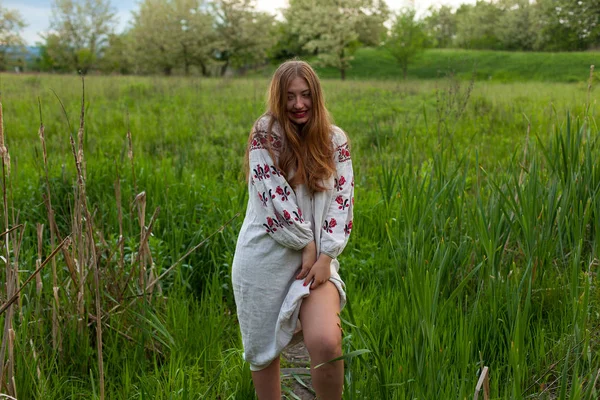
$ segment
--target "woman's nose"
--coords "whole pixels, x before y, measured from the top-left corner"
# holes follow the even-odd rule
[[[299,96],[297,96],[295,100],[295,105],[294,103],[295,108],[299,109],[303,108],[302,98]]]

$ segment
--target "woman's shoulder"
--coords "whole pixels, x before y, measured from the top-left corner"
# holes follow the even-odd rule
[[[346,133],[340,128],[338,126],[332,125],[332,142],[334,151],[334,155],[336,162],[341,163],[350,160],[350,154],[349,139]]]
[[[282,138],[280,132],[279,124],[277,122],[270,114],[266,113],[257,119],[253,126],[251,134],[251,150],[266,149],[271,148],[277,151],[281,149],[282,143]]]
[[[270,131],[271,134],[277,136],[281,136],[280,132],[281,132],[280,124],[278,122],[271,114],[265,113],[256,120],[254,124],[253,131],[259,134],[266,135]]]
[[[343,130],[339,127],[335,125],[332,125],[331,132],[331,137],[334,148],[337,148],[344,145],[349,141],[348,136],[344,130]]]

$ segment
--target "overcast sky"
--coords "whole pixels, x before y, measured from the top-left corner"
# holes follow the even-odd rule
[[[51,13],[51,0],[10,0],[2,2],[2,6],[9,9],[18,9],[28,25],[22,32],[24,38],[29,45],[33,45],[37,42],[43,41],[38,34],[47,30]],[[119,20],[119,30],[124,29],[128,24],[131,18],[131,11],[137,8],[138,0],[111,0],[114,8],[116,9]],[[443,4],[456,6],[462,3],[475,3],[475,0],[418,0],[413,2],[420,11],[426,10],[431,5]],[[256,0],[257,8],[276,14],[278,9],[286,6],[288,0]],[[392,10],[411,4],[410,0],[386,0]]]

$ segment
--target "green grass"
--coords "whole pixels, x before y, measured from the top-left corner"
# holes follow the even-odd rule
[[[418,55],[408,68],[408,79],[438,79],[452,73],[462,78],[470,79],[474,74],[476,79],[497,82],[523,82],[527,81],[548,82],[587,82],[591,65],[598,65],[600,61],[599,52],[563,52],[559,53],[541,52],[517,52],[447,49],[429,49]],[[350,68],[347,72],[347,79],[354,80],[376,79],[393,80],[403,80],[402,70],[393,57],[382,48],[360,48],[355,54]],[[339,80],[340,72],[332,68],[318,68],[321,77]],[[265,73],[270,73],[273,69],[268,69]]]
[[[492,399],[548,398],[593,399],[599,396],[594,384],[600,365],[597,271],[600,251],[600,180],[596,90],[588,95],[586,83],[497,83],[493,80],[474,83],[454,80],[408,81],[323,81],[327,100],[335,120],[351,137],[356,180],[355,230],[340,262],[350,302],[344,313],[344,352],[371,350],[347,361],[344,399],[471,399],[482,365],[490,366]],[[95,234],[103,261],[118,242],[118,220],[113,186],[118,172],[122,190],[126,266],[136,255],[140,232],[133,200],[136,194],[125,139],[128,124],[133,136],[137,192],[147,192],[146,224],[156,207],[160,208],[149,245],[158,273],[245,208],[246,194],[241,172],[245,143],[252,122],[263,111],[267,80],[211,80],[166,78],[88,77],[86,81],[86,126],[87,194],[99,233]],[[163,293],[145,301],[133,291],[126,294],[138,299],[129,308],[114,295],[119,275],[115,261],[101,265],[106,398],[139,399],[253,398],[249,367],[243,362],[230,280],[230,265],[242,216],[237,218],[163,280]],[[19,268],[22,282],[34,268],[36,256],[35,223],[48,223],[42,197],[44,191],[37,102],[40,97],[48,145],[51,191],[60,231],[66,235],[72,227],[75,171],[67,137],[78,125],[80,86],[78,78],[57,76],[7,76],[2,80],[5,132],[12,165],[11,178],[15,220],[26,224]],[[63,349],[55,352],[51,345],[52,282],[49,268],[43,271],[41,295],[36,293],[34,283],[24,290],[15,318],[16,382],[19,398],[74,399],[99,398],[94,320],[79,333],[72,287],[62,255],[58,259]],[[69,125],[51,88],[64,102]],[[94,314],[94,301],[89,291],[86,306]],[[51,251],[46,231],[43,253]]]

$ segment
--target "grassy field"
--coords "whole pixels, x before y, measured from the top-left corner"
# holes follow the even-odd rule
[[[338,81],[324,80],[327,101],[335,120],[351,136],[356,179],[355,230],[340,262],[349,298],[348,307],[343,311],[344,351],[369,350],[347,360],[344,399],[471,399],[482,366],[490,367],[492,399],[591,399],[599,397],[600,348],[597,275],[600,255],[600,182],[597,91],[583,83],[496,83],[496,79],[474,82],[445,79],[422,81]],[[267,79],[210,80],[174,78],[91,77],[86,79],[84,154],[85,181],[79,182],[68,135],[77,139],[82,88],[78,78],[54,76],[4,76],[1,83],[6,143],[12,161],[7,190],[9,227],[25,224],[21,241],[17,229],[9,241],[10,268],[17,268],[20,284],[34,271],[37,259],[45,259],[60,240],[50,238],[47,192],[55,211],[57,231],[62,238],[74,231],[71,247],[43,269],[39,280],[25,287],[13,310],[15,384],[19,398],[76,399],[100,398],[102,389],[107,399],[253,399],[250,371],[243,361],[230,280],[230,265],[247,198],[241,167],[247,135],[254,120],[263,111]],[[38,133],[40,119],[39,98],[45,131],[47,165]],[[182,255],[216,232],[205,244],[177,264]],[[174,268],[151,288],[149,282],[174,264]],[[36,223],[44,224],[42,240],[36,234]],[[127,129],[132,133],[132,149],[128,146]],[[3,284],[11,273],[1,270]],[[0,294],[1,304],[11,295]],[[6,325],[7,311],[0,319]]]
[[[588,81],[590,65],[600,65],[600,52],[572,52],[568,53],[488,51],[480,50],[445,49],[428,49],[416,57],[408,69],[408,79],[439,79],[452,73],[462,78],[470,79],[474,76],[479,81],[502,82],[506,83],[530,81],[541,82],[558,82],[571,83]],[[372,79],[397,80],[403,77],[402,70],[392,56],[382,48],[361,48],[356,51],[350,68],[347,72],[347,80],[365,80]],[[322,77],[339,79],[340,72],[332,68],[320,68],[319,72]],[[270,67],[261,72],[265,77],[272,72],[275,67]]]

